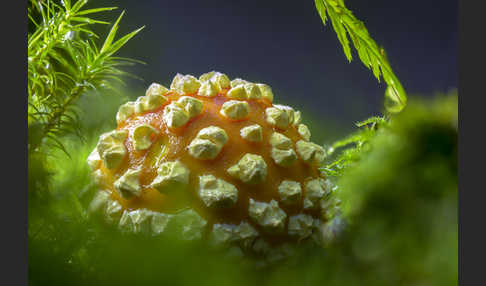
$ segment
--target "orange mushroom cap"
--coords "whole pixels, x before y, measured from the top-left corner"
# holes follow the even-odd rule
[[[172,221],[181,223],[183,237],[190,239],[206,237],[222,245],[237,245],[245,251],[259,252],[305,240],[322,242],[322,235],[339,205],[332,195],[335,187],[319,172],[319,167],[326,154],[322,147],[311,142],[309,128],[300,122],[302,114],[290,107],[273,103],[273,93],[268,85],[237,79],[230,81],[226,75],[218,72],[210,72],[199,77],[177,74],[169,89],[155,82],[148,88],[145,95],[121,106],[117,115],[117,129],[101,135],[99,143],[88,159],[100,189],[91,206],[91,211],[101,213],[110,222],[129,232],[141,232],[152,235],[160,235],[169,230]]]

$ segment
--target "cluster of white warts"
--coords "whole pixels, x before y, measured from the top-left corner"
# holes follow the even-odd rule
[[[200,76],[199,80],[193,76],[177,74],[169,89],[183,95],[179,99],[166,105],[163,110],[163,121],[170,129],[180,127],[202,112],[203,102],[189,95],[213,97],[227,89],[226,97],[232,98],[221,106],[220,114],[230,119],[239,120],[246,118],[251,111],[247,99],[262,99],[273,102],[273,94],[271,88],[265,84],[254,84],[238,78],[231,81],[225,74],[213,71]],[[184,239],[199,239],[208,223],[192,209],[176,214],[166,214],[143,209],[130,211],[124,210],[118,202],[110,198],[108,192],[102,191],[97,194],[91,205],[92,212],[102,212],[108,222],[117,223],[123,231],[160,235],[173,222],[179,222],[179,231]],[[301,137],[295,144],[295,150],[291,139],[275,130],[270,136],[271,156],[275,163],[282,167],[291,167],[298,157],[310,164],[318,164],[324,159],[325,153],[322,147],[309,141],[311,135],[307,126],[301,123],[301,114],[288,106],[275,104],[265,110],[266,123],[283,130],[295,125]],[[123,142],[129,137],[136,150],[147,150],[152,144],[151,138],[160,132],[149,124],[140,124],[129,135],[127,130],[113,131],[102,134],[96,147],[87,159],[96,177],[100,181],[102,175],[99,167],[103,161],[106,168],[115,169],[122,163],[127,151]],[[302,188],[305,188],[304,209],[320,209],[324,217],[330,206],[328,198],[332,190],[330,182],[321,178],[316,178],[305,182],[303,187],[299,182],[283,180],[278,187],[281,205],[291,206],[298,203],[302,198]],[[207,208],[230,208],[238,201],[238,191],[235,186],[210,174],[199,176],[198,195]],[[213,224],[211,235],[212,241],[225,244],[235,242],[246,248],[251,244],[254,251],[264,252],[270,249],[268,244],[259,237],[258,231],[247,222],[243,222],[239,225]],[[200,130],[187,147],[188,153],[195,158],[202,160],[210,160],[216,158],[227,141],[228,137],[224,129],[217,126],[210,126]],[[250,198],[248,211],[250,219],[268,233],[284,233],[287,215],[279,206],[275,199],[268,202],[257,202]],[[147,90],[145,96],[139,97],[136,101],[123,104],[116,115],[117,122],[121,123],[131,116],[156,109],[169,101],[165,96],[170,90],[154,82]],[[179,161],[159,163],[156,176],[150,186],[162,193],[167,193],[175,189],[188,185],[190,170]],[[227,169],[228,174],[246,184],[258,184],[265,181],[267,173],[267,164],[260,155],[247,153],[234,165]],[[306,213],[288,217],[287,231],[289,235],[301,240],[309,237],[324,224]],[[141,186],[138,180],[142,169],[129,169],[115,181],[114,187],[122,198],[128,199],[141,195]],[[256,123],[240,129],[240,135],[247,141],[256,143],[262,141],[262,127]]]

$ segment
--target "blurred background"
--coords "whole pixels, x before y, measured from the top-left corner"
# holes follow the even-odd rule
[[[115,116],[120,104],[142,95],[150,83],[158,82],[168,86],[176,73],[199,75],[212,70],[224,72],[232,79],[237,77],[269,84],[274,91],[276,102],[289,105],[304,112],[303,121],[310,126],[314,142],[326,145],[357,130],[354,123],[375,115],[382,115],[385,85],[378,82],[352,51],[355,59],[348,64],[331,24],[323,26],[313,1],[262,1],[184,0],[170,1],[90,0],[86,8],[117,6],[117,10],[100,14],[99,19],[113,22],[122,10],[126,10],[117,35],[123,35],[143,25],[145,29],[120,50],[119,55],[144,61],[146,65],[132,66],[128,70],[144,80],[129,79],[126,86],[117,94],[89,93],[76,103],[80,113],[79,128],[84,137],[66,136],[61,139],[70,157],[56,148],[45,161],[29,157],[29,193],[41,194],[33,199],[29,198],[29,285],[36,285],[374,285],[457,285],[457,91],[457,1],[383,1],[345,1],[346,5],[366,26],[372,38],[385,49],[392,67],[408,93],[409,106],[394,118],[393,123],[369,142],[370,150],[358,165],[337,181],[348,226],[342,237],[326,249],[304,248],[289,260],[265,269],[256,269],[250,261],[230,258],[206,249],[203,244],[120,236],[118,232],[96,224],[87,219],[85,210],[95,191],[85,159],[95,146],[100,134],[116,127]],[[99,25],[93,29],[103,38],[111,27]]]
[[[385,87],[384,83],[379,83],[361,62],[353,50],[353,61],[348,63],[331,25],[323,26],[313,1],[243,0],[186,0],[170,1],[148,0],[139,1],[123,0],[116,1],[99,0],[88,3],[93,7],[114,6],[121,8],[106,14],[114,20],[122,10],[127,10],[119,31],[124,34],[143,25],[147,26],[134,40],[121,50],[121,54],[145,61],[147,65],[138,65],[132,70],[146,82],[133,81],[129,87],[144,89],[153,81],[168,85],[176,73],[199,75],[211,70],[223,71],[231,78],[241,77],[249,80],[267,83],[272,87],[278,102],[291,105],[306,112],[304,120],[312,121],[317,118],[324,124],[310,128],[317,143],[323,143],[351,131],[353,123],[381,112]],[[347,0],[346,4],[356,17],[364,22],[372,38],[385,49],[392,67],[408,93],[412,95],[427,96],[457,87],[457,1],[452,0],[368,1]],[[109,27],[102,26],[99,33],[108,32]]]

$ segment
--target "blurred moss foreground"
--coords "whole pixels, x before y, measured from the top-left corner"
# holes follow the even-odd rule
[[[386,126],[381,127],[369,144],[359,163],[347,170],[338,182],[346,226],[346,230],[338,240],[324,249],[303,248],[291,259],[267,268],[257,268],[250,259],[231,258],[198,243],[186,243],[169,238],[156,240],[133,236],[123,236],[111,229],[97,225],[86,218],[84,210],[94,188],[89,183],[88,170],[84,160],[97,140],[70,144],[72,159],[56,159],[56,173],[48,184],[50,200],[29,197],[29,285],[275,285],[457,285],[457,241],[457,96],[448,95],[428,100],[409,98],[409,105]],[[33,160],[29,163],[29,179],[42,187],[44,174]]]
[[[427,102],[411,99],[404,112],[400,114],[371,141],[370,147],[371,151],[351,170],[340,180],[341,198],[345,215],[349,223],[349,229],[346,237],[334,252],[340,262],[338,271],[332,275],[337,275],[337,285],[347,281],[355,285],[457,285],[458,272],[457,175],[457,155],[458,137],[457,96],[450,95],[446,97],[439,97]]]

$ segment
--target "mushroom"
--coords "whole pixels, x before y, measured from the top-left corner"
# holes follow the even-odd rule
[[[184,239],[197,239],[208,238],[212,244],[240,248],[242,252],[267,256],[281,248],[304,241],[319,242],[322,230],[330,219],[329,215],[337,205],[329,203],[333,196],[333,185],[319,172],[319,164],[326,155],[322,147],[310,141],[311,135],[308,127],[301,122],[303,114],[289,106],[274,103],[274,95],[270,86],[263,83],[254,83],[238,78],[231,80],[223,73],[212,71],[199,76],[176,74],[169,89],[158,83],[152,83],[144,94],[135,101],[122,104],[117,114],[117,128],[100,136],[98,145],[88,158],[88,163],[98,179],[99,191],[90,210],[105,217],[104,222],[118,225],[121,231],[160,236],[170,231],[180,235]]]

